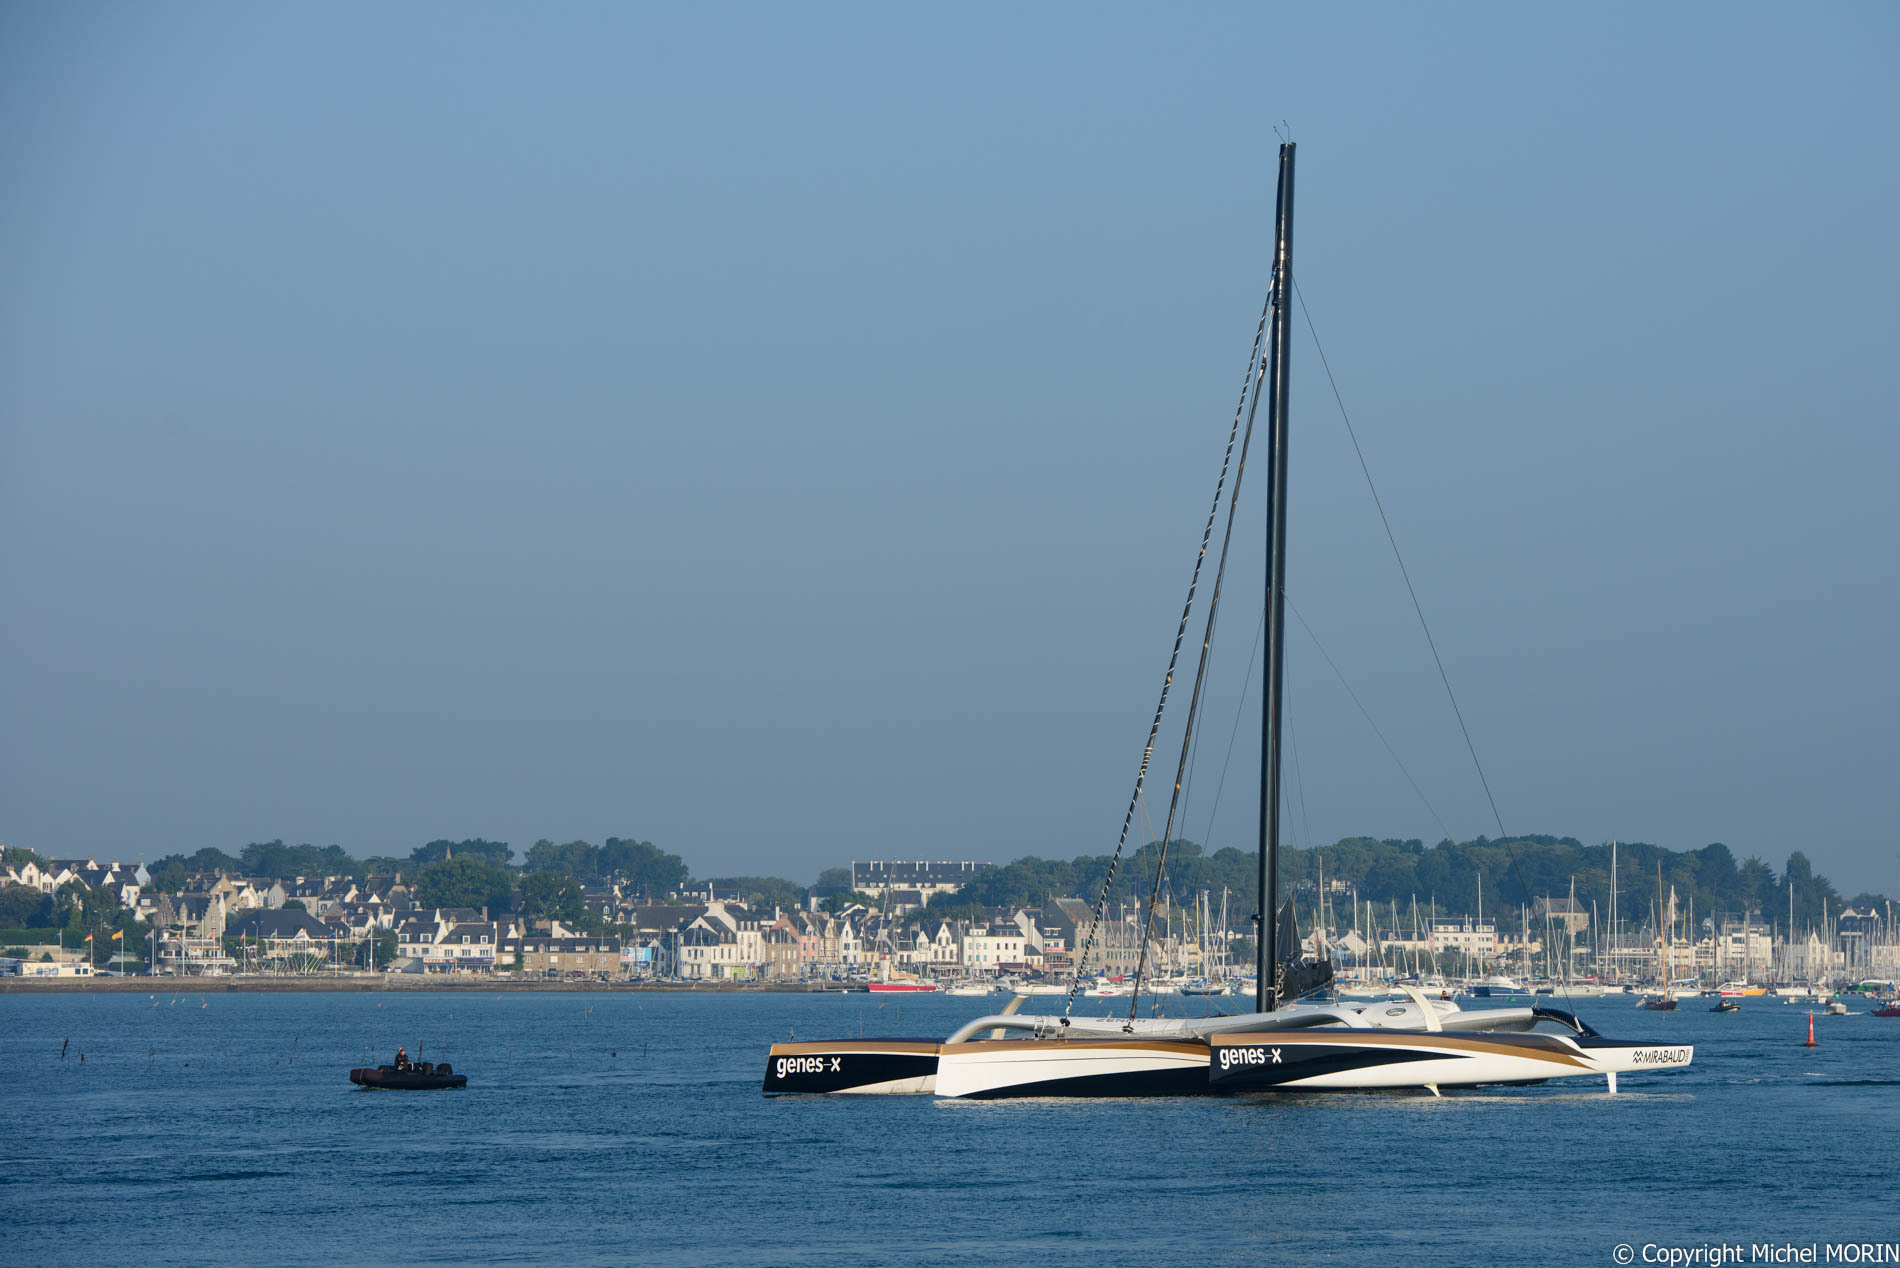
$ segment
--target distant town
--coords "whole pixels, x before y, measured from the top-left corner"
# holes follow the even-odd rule
[[[1174,841],[1156,893],[1157,843],[1143,846],[1112,872],[1108,856],[1053,860],[867,860],[827,869],[809,886],[774,877],[693,878],[684,860],[647,842],[610,837],[605,843],[538,841],[518,862],[505,842],[434,840],[405,858],[354,859],[338,847],[253,842],[234,856],[212,849],[145,862],[57,857],[6,846],[0,870],[0,974],[24,977],[426,974],[483,975],[521,980],[1027,982],[1088,976],[1116,982],[1140,968],[1159,981],[1234,981],[1251,974],[1254,853]],[[1796,852],[1778,875],[1756,858],[1737,863],[1723,845],[1682,853],[1640,843],[1585,846],[1568,837],[1438,843],[1351,838],[1317,849],[1287,851],[1283,880],[1294,895],[1305,947],[1352,976],[1433,978],[1506,969],[1534,979],[1807,981],[1900,974],[1892,900],[1874,893],[1845,899]]]

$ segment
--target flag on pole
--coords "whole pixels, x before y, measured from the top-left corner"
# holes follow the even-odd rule
[[[86,943],[91,943],[93,940],[93,934],[89,932],[83,940]]]
[[[117,941],[122,940],[124,935],[124,930],[115,930],[112,935],[112,940]]]

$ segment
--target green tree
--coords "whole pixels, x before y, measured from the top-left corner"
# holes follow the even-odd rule
[[[446,860],[425,865],[418,876],[416,896],[419,905],[425,907],[457,907],[484,908],[494,913],[508,910],[512,891],[512,878],[508,870],[472,853],[468,856],[456,855]]]
[[[1772,869],[1758,857],[1752,856],[1742,862],[1738,871],[1738,890],[1747,908],[1766,917],[1776,911],[1778,886]]]
[[[852,890],[837,892],[827,896],[821,904],[823,910],[828,914],[836,915],[852,904],[861,904],[870,908],[877,908],[878,900],[872,896],[860,891]]]
[[[603,876],[618,877],[638,895],[649,901],[657,900],[685,885],[689,877],[689,870],[679,856],[663,851],[649,842],[609,837],[601,848],[598,863]]]
[[[203,847],[185,859],[188,869],[193,872],[203,873],[214,872],[241,872],[239,860],[214,847]]]
[[[283,879],[299,877],[353,875],[357,867],[356,861],[337,845],[322,847],[306,844],[288,846],[281,839],[269,842],[248,844],[241,852],[238,862],[246,875]]]
[[[931,925],[940,920],[961,920],[975,922],[984,920],[987,913],[984,907],[976,903],[955,901],[954,896],[949,896],[949,901],[942,904],[933,902],[923,908],[914,909],[905,915],[902,922],[909,927]]]
[[[119,925],[125,910],[116,890],[112,886],[88,887],[83,882],[73,881],[59,888],[54,896],[54,905],[61,918],[64,934],[63,941],[74,946],[82,945],[88,933],[93,937],[93,952],[95,960],[107,954],[110,935]]]
[[[149,866],[147,872],[151,879],[150,890],[159,893],[176,893],[182,889],[189,875],[189,869],[182,856],[169,856]]]
[[[1699,860],[1698,873],[1698,907],[1711,912],[1721,910],[1740,912],[1745,904],[1739,869],[1732,853],[1726,845],[1718,842],[1707,845],[1696,853]]]
[[[140,920],[129,909],[122,909],[115,925],[123,937],[117,941],[112,940],[108,932],[95,936],[95,944],[103,942],[102,956],[110,955],[114,961],[130,961],[135,966],[149,963],[151,926]]]
[[[529,849],[523,860],[523,869],[528,872],[557,871],[591,879],[598,877],[600,848],[582,839],[560,844],[543,838]]]
[[[146,869],[152,878],[152,888],[158,892],[175,893],[183,887],[189,874],[220,872],[241,874],[242,868],[239,860],[213,847],[203,847],[191,855],[175,854],[164,856]]]
[[[411,857],[412,863],[421,864],[466,857],[479,857],[495,865],[504,867],[508,865],[511,853],[508,843],[474,839],[455,841],[439,839],[413,850]]]
[[[379,970],[386,969],[394,963],[398,950],[398,940],[394,931],[377,927],[366,940],[357,945],[353,962],[360,967],[368,967],[370,963],[370,949],[373,944],[375,967]]]
[[[831,867],[821,871],[814,886],[819,888],[832,887],[849,888],[853,882],[851,869],[847,867]]]
[[[573,876],[564,871],[530,871],[521,880],[521,912],[530,917],[540,919],[555,919],[570,923],[579,921],[585,911],[582,886]]]
[[[1805,853],[1797,850],[1789,856],[1783,875],[1781,892],[1777,911],[1787,913],[1791,893],[1797,928],[1819,928],[1828,913],[1838,913],[1841,905],[1837,892],[1827,877],[1817,874]]]
[[[803,906],[806,890],[790,881],[776,877],[736,876],[710,879],[707,883],[716,887],[738,890],[743,901],[752,906],[794,909]]]
[[[0,926],[8,929],[42,926],[50,919],[53,904],[49,898],[38,890],[29,886],[9,884],[0,889]]]

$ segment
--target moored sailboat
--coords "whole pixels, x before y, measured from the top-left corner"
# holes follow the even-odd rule
[[[1609,1040],[1567,1012],[1530,1006],[1467,1010],[1411,987],[1408,999],[1320,1004],[1302,1001],[1331,982],[1331,964],[1302,957],[1290,903],[1279,902],[1278,873],[1285,612],[1288,395],[1295,146],[1280,146],[1272,279],[1216,491],[1116,858],[1134,817],[1223,492],[1243,414],[1248,424],[1232,492],[1226,494],[1228,517],[1181,749],[1187,763],[1254,415],[1264,394],[1269,424],[1266,609],[1267,669],[1263,682],[1255,1012],[1202,1018],[1139,1017],[1142,971],[1137,970],[1126,1017],[1089,1019],[1071,1015],[1089,953],[1086,938],[1077,957],[1063,1015],[1023,1016],[1009,1012],[973,1019],[942,1041],[869,1041],[775,1045],[767,1062],[766,1093],[931,1091],[942,1097],[1145,1096],[1316,1089],[1441,1088],[1602,1074],[1613,1091],[1620,1071],[1682,1067],[1693,1058],[1690,1046]],[[1177,808],[1173,801],[1160,839],[1163,867]],[[1109,891],[1105,884],[1094,925],[1104,919]],[[1560,1033],[1533,1032],[1541,1024],[1555,1025]],[[1137,935],[1145,962],[1148,932]]]

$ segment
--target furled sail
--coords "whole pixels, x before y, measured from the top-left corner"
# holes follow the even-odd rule
[[[1304,961],[1292,901],[1290,897],[1282,907],[1277,926],[1275,957],[1276,971],[1281,983],[1280,998],[1285,1001],[1295,1000],[1329,986],[1334,976],[1331,960],[1324,958],[1311,962]]]

